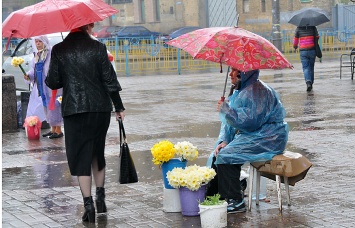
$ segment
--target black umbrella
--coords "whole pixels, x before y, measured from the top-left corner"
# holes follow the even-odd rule
[[[329,17],[325,11],[319,8],[304,8],[302,9],[294,12],[291,18],[288,22],[289,23],[298,26],[316,26],[330,21]]]

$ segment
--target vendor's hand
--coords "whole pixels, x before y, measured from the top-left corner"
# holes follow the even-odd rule
[[[226,146],[228,145],[224,142],[223,142],[219,144],[216,148],[214,152],[214,155],[217,156],[220,150],[221,149],[225,147]]]
[[[30,79],[31,78],[27,75],[24,75],[24,79],[29,81]]]
[[[219,113],[220,109],[220,108],[224,101],[220,100],[219,100],[217,104],[217,110]]]
[[[124,121],[124,115],[125,117],[124,112],[116,112],[116,119],[118,122],[119,118],[123,121]]]

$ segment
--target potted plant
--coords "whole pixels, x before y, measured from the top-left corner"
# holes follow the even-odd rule
[[[227,207],[228,203],[224,200],[220,200],[220,194],[216,194],[212,196],[207,196],[205,200],[204,201],[199,203],[199,211],[201,222],[201,227],[203,228],[207,228],[212,227],[219,228],[226,227],[227,225]]]

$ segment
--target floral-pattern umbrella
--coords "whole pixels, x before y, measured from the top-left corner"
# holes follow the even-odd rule
[[[227,65],[237,69],[243,72],[259,69],[274,69],[293,68],[292,64],[288,61],[280,51],[270,42],[264,38],[258,35],[239,27],[213,27],[196,30],[178,37],[166,43],[167,44],[184,50],[190,54],[193,58],[206,60]]]

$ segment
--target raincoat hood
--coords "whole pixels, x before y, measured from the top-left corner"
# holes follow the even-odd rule
[[[254,70],[246,72],[241,72],[241,85],[239,90],[242,90],[249,85],[258,80],[259,76],[260,70]]]
[[[45,47],[43,48],[49,51],[52,49],[51,45],[50,45],[48,37],[44,35],[41,36],[37,36],[33,37],[32,36],[31,43],[33,50],[33,52],[37,53],[38,52],[35,42],[36,38],[38,40],[41,40],[44,44]]]

